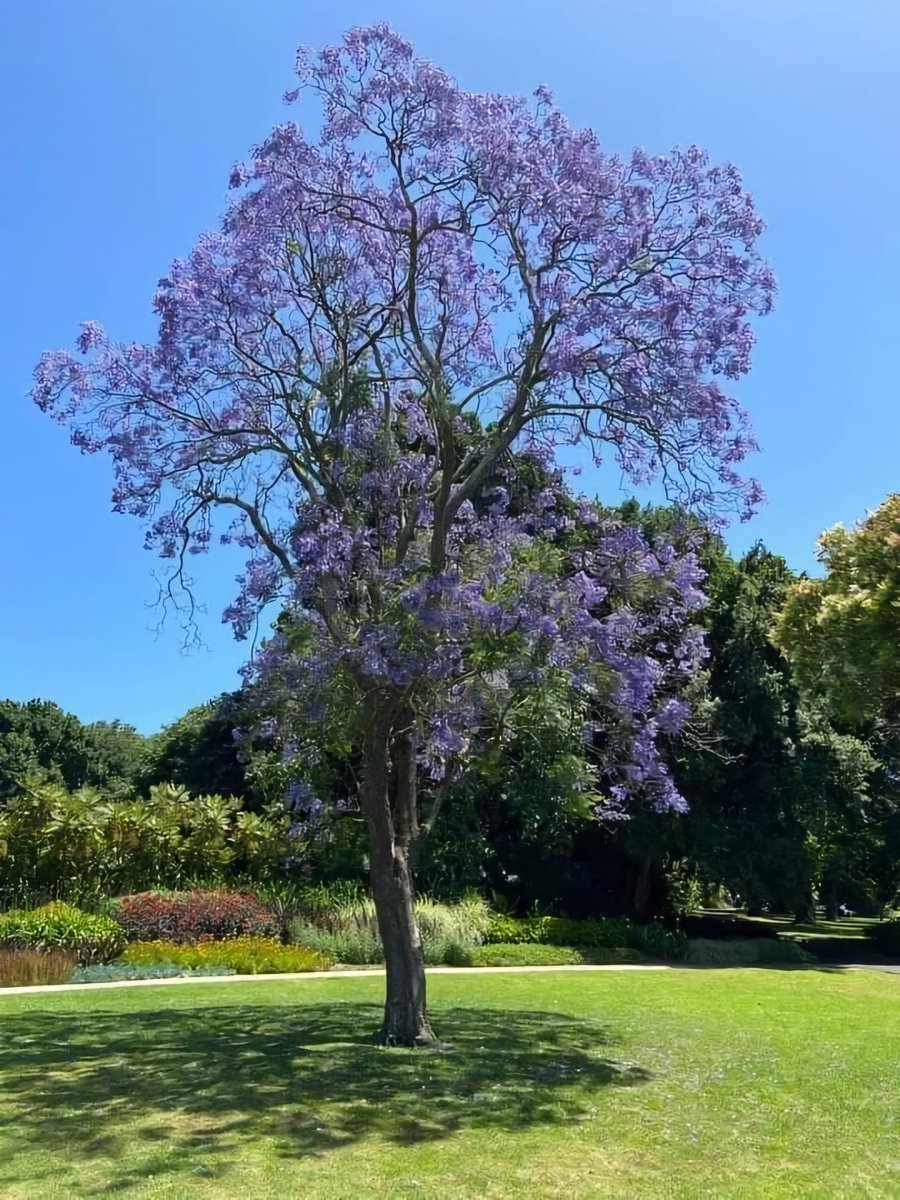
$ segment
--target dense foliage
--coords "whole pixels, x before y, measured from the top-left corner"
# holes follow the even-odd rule
[[[253,893],[237,893],[224,890],[200,891],[164,895],[150,892],[124,896],[115,905],[115,917],[130,940],[145,942],[163,939],[175,943],[192,943],[204,938],[224,938],[244,936],[271,937],[281,932],[279,916]]]
[[[478,946],[461,954],[454,965],[477,967],[556,966],[630,962],[640,957],[636,952],[619,948],[609,948],[586,950],[582,948],[535,943],[498,943]]]
[[[247,812],[237,798],[212,795],[192,795],[183,788],[163,783],[150,786],[149,795],[110,799],[93,787],[70,792],[56,784],[27,781],[0,811],[0,897],[11,903],[19,897],[107,897],[148,887],[182,887],[195,883],[213,884],[247,876],[259,878],[281,874],[289,847],[289,818],[280,807],[265,814]]]
[[[710,965],[733,966],[759,964],[779,965],[796,964],[812,961],[812,956],[791,940],[764,939],[710,940],[698,938],[685,941],[682,956],[683,961],[699,965]]]
[[[649,539],[664,532],[675,546],[690,540],[706,573],[706,658],[703,673],[684,682],[694,714],[686,727],[664,743],[670,770],[690,804],[686,815],[636,810],[627,822],[596,819],[599,746],[587,747],[563,693],[548,686],[523,689],[505,726],[517,736],[488,740],[463,777],[438,790],[426,816],[420,871],[425,890],[453,898],[474,887],[521,914],[540,904],[542,912],[670,920],[725,892],[751,908],[793,911],[810,921],[816,896],[834,918],[841,902],[858,912],[877,914],[893,902],[900,884],[900,800],[896,783],[896,743],[885,711],[854,724],[795,670],[770,637],[796,585],[785,563],[761,547],[734,561],[716,537],[702,535],[678,510],[626,507],[606,517],[640,525]],[[236,758],[233,718],[245,702],[234,697],[192,711],[154,739],[130,795],[112,797],[99,786],[71,794],[52,782],[73,768],[72,745],[57,735],[86,728],[51,704],[6,705],[4,711],[28,716],[32,733],[25,782],[11,782],[0,817],[0,878],[7,906],[49,896],[97,898],[147,888],[251,881],[280,893],[305,883],[302,922],[315,924],[312,881],[347,880],[346,889],[324,888],[320,905],[332,915],[310,935],[340,961],[382,961],[383,951],[371,902],[362,903],[368,839],[352,790],[359,763],[351,713],[334,712],[334,739],[315,769],[329,801],[314,820],[286,814],[278,799],[293,768],[270,737],[244,744]],[[233,777],[238,763],[254,808],[152,782],[152,762],[219,780]],[[428,929],[429,958],[446,953],[448,931]],[[23,742],[14,735],[0,742],[9,762]],[[636,592],[632,603],[652,602],[652,594]]]
[[[887,955],[900,956],[900,919],[895,919],[874,926],[868,931],[868,935],[878,949]]]
[[[586,745],[563,692],[550,686],[523,688],[504,724],[511,737],[488,739],[463,776],[436,790],[427,812],[419,871],[425,891],[452,898],[474,888],[520,916],[538,905],[542,913],[670,921],[725,893],[751,908],[793,912],[811,921],[816,898],[834,919],[841,903],[860,913],[878,914],[895,900],[900,882],[900,806],[893,735],[885,710],[852,724],[771,641],[785,604],[794,602],[795,578],[781,559],[758,546],[739,561],[676,509],[644,509],[628,504],[603,518],[640,526],[647,539],[664,534],[675,547],[691,543],[706,574],[705,668],[683,685],[693,713],[689,723],[663,743],[669,768],[690,805],[687,814],[635,810],[628,821],[598,820],[595,811],[604,747]],[[7,906],[51,896],[94,898],[149,888],[243,883],[270,889],[288,902],[302,884],[304,901],[295,926],[340,961],[381,962],[384,954],[371,901],[365,901],[367,838],[352,786],[360,765],[352,715],[335,707],[332,742],[314,769],[327,799],[317,817],[286,814],[279,798],[294,769],[270,735],[235,748],[234,719],[247,702],[233,696],[193,710],[147,744],[154,746],[128,796],[111,797],[98,786],[70,794],[57,783],[72,767],[71,745],[57,734],[85,728],[53,705],[37,702],[3,708],[29,717],[33,736],[24,783],[11,784],[0,817],[0,878]],[[152,764],[201,780],[233,778],[237,763],[253,808],[152,781]],[[451,944],[476,945],[484,936],[430,927],[427,905],[418,908],[429,960],[441,961]],[[345,882],[345,887],[323,886],[317,914],[313,882]],[[631,603],[653,603],[653,593],[636,591]],[[8,761],[21,741],[13,736],[5,746]],[[580,516],[567,536],[579,537]]]
[[[839,526],[824,532],[819,539],[819,559],[826,571],[822,579],[802,579],[793,586],[778,620],[777,637],[793,665],[803,689],[825,697],[832,708],[854,722],[886,716],[900,720],[900,494],[893,494],[851,531]]]
[[[208,703],[194,707],[146,741],[139,782],[145,790],[164,779],[195,795],[209,795],[234,796],[242,798],[248,808],[257,807],[250,803],[250,788],[246,774],[246,763],[238,743],[238,727],[243,718],[240,695],[226,694]]]
[[[122,927],[109,916],[82,911],[66,903],[55,902],[33,911],[10,910],[0,915],[0,946],[10,949],[56,950],[70,954],[75,961],[85,964],[108,961],[118,956],[125,944],[125,933]]]
[[[73,790],[91,786],[109,797],[128,794],[133,788],[142,767],[145,739],[130,726],[116,721],[84,725],[78,718],[51,702],[34,700],[23,703],[3,699],[0,703],[0,806],[29,780],[43,780]]]
[[[203,969],[211,973],[220,968],[222,973],[255,974],[305,972],[328,969],[331,960],[319,951],[300,945],[286,945],[276,938],[243,934],[221,940],[204,940],[190,944],[179,941],[152,940],[132,942],[124,952],[121,960],[125,965],[142,968],[148,967],[170,966],[192,971]]]

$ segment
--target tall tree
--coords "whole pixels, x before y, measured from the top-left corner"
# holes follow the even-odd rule
[[[118,721],[84,724],[74,715],[66,712],[53,702],[36,699],[26,702],[0,701],[0,801],[20,792],[27,779],[42,779],[75,790],[87,786],[97,789],[106,796],[122,796],[133,792],[137,783],[145,740],[134,728]]]
[[[870,758],[863,811],[841,831],[831,857],[836,867],[825,875],[833,906],[835,891],[833,882],[850,874],[856,884],[867,882],[878,905],[891,902],[900,883],[897,859],[898,833],[900,826],[900,494],[893,494],[850,531],[840,525],[821,534],[818,558],[826,570],[822,579],[801,579],[790,589],[773,631],[811,708],[823,711],[833,732],[830,754],[837,781],[857,778],[865,762],[856,744],[862,738]]]
[[[19,790],[29,776],[41,777],[74,790],[88,783],[89,758],[84,727],[77,717],[64,711],[56,703],[35,699],[26,702],[0,701],[0,799],[11,796]]]
[[[148,739],[133,727],[118,720],[94,722],[84,727],[88,766],[86,781],[87,785],[97,789],[107,796],[123,797],[134,794],[140,787]]]
[[[857,724],[874,718],[900,722],[900,493],[890,496],[851,531],[839,526],[824,532],[819,539],[819,561],[826,567],[823,579],[801,579],[791,589],[777,623],[776,638],[792,664],[802,687],[807,691],[826,699],[835,714]]]
[[[488,698],[512,674],[569,680],[576,706],[604,691],[617,715],[605,734],[615,770],[605,784],[614,804],[641,790],[663,805],[680,802],[655,748],[657,711],[668,702],[665,666],[648,651],[637,614],[607,600],[617,581],[620,541],[567,556],[534,540],[566,519],[562,485],[547,490],[528,514],[514,511],[502,472],[514,480],[524,452],[551,459],[559,442],[582,441],[634,480],[661,478],[688,504],[713,511],[752,506],[759,490],[736,472],[753,441],[738,403],[718,385],[748,370],[752,314],[770,309],[775,282],[755,249],[762,226],[733,166],[712,166],[696,147],[654,157],[638,150],[626,161],[604,152],[591,130],[573,130],[542,87],[532,99],[468,93],[384,25],[348,32],[340,46],[299,54],[297,91],[321,102],[322,122],[315,140],[293,123],[278,126],[231,178],[237,193],[220,231],[205,235],[158,287],[159,339],[155,345],[114,344],[95,321],[84,325],[77,356],[47,353],[38,368],[35,399],[68,426],[81,449],[110,451],[116,469],[115,508],[148,519],[150,544],[173,561],[175,590],[186,554],[209,548],[216,508],[236,518],[224,536],[251,550],[240,596],[228,614],[242,637],[263,607],[277,600],[297,616],[291,633],[277,633],[251,667],[257,685],[287,687],[298,720],[352,700],[364,734],[359,799],[369,829],[371,881],[387,958],[386,1043],[430,1041],[421,948],[413,912],[410,860],[418,839],[418,765],[438,779],[460,769]],[[697,602],[694,563],[637,550],[678,617]],[[473,413],[483,414],[484,430],[465,451],[459,444]],[[473,504],[491,478],[499,481],[489,512]],[[697,646],[687,644],[677,664],[688,667]]]
[[[245,798],[248,791],[245,769],[237,737],[242,712],[239,694],[225,694],[210,702],[192,708],[147,740],[141,776],[143,789],[162,782],[175,782],[195,794],[215,794]]]
[[[692,808],[686,823],[688,845],[711,882],[724,883],[754,909],[765,903],[790,903],[794,907],[807,904],[811,866],[805,848],[805,831],[796,810],[799,785],[797,696],[788,665],[770,641],[771,624],[794,577],[783,560],[759,544],[737,563],[723,553],[708,558],[708,679],[709,699],[707,744],[682,748],[677,773]]]

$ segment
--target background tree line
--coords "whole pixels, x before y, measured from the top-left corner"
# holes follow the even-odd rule
[[[638,807],[618,821],[595,816],[596,761],[604,747],[586,747],[560,696],[536,687],[523,703],[520,735],[486,747],[464,779],[447,785],[453,803],[438,804],[419,865],[420,886],[433,895],[456,895],[474,887],[517,909],[669,919],[717,897],[734,899],[752,911],[791,911],[804,921],[814,920],[817,899],[833,919],[841,906],[874,916],[894,902],[900,882],[900,781],[897,727],[897,663],[900,499],[893,497],[855,531],[831,531],[822,538],[823,580],[799,578],[761,543],[736,560],[718,537],[678,510],[625,504],[613,514],[622,522],[698,549],[709,603],[701,614],[708,653],[705,670],[688,685],[693,717],[664,743],[667,763],[689,807],[685,813]],[[48,700],[0,703],[0,877],[6,890],[95,876],[104,889],[250,877],[305,882],[367,879],[367,852],[362,816],[352,801],[355,745],[337,730],[323,746],[322,761],[335,796],[311,820],[299,823],[285,812],[286,771],[245,696],[236,691],[193,709],[149,738],[120,721],[83,723]]]

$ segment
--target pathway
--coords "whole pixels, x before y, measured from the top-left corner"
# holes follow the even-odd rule
[[[51,992],[96,990],[133,987],[196,984],[200,985],[262,981],[286,981],[384,976],[384,968],[370,968],[294,973],[274,973],[270,974],[179,977],[46,985],[35,985],[0,988],[0,995],[14,995]],[[432,967],[428,969],[428,975],[449,974],[471,975],[493,973],[588,972],[597,971],[658,971],[672,969],[665,965],[647,964],[581,964],[577,965],[542,966]]]
[[[221,984],[257,982],[284,982],[288,981],[375,977],[384,975],[384,968],[356,968],[300,973],[274,973],[268,974],[179,977],[49,985],[33,985],[17,987],[0,987],[0,996],[55,992],[96,990],[156,986]],[[428,968],[428,975],[460,975],[568,972],[604,972],[692,970],[701,969],[713,970],[722,969],[716,965],[693,964],[688,966],[641,963],[631,964],[597,964],[518,966],[458,967],[440,966]],[[835,971],[852,970],[872,971],[900,975],[900,964],[849,964],[822,964],[822,968]],[[738,969],[764,969],[758,964],[748,964]]]

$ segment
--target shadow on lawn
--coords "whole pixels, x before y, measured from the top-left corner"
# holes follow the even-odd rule
[[[603,1057],[612,1042],[602,1026],[554,1013],[455,1008],[436,1012],[436,1025],[451,1047],[425,1051],[386,1050],[373,1045],[368,1033],[379,1024],[380,1009],[370,1004],[331,1002],[290,1006],[252,1005],[161,1009],[128,1013],[98,1010],[83,1014],[27,1012],[7,1018],[0,1034],[0,1094],[12,1109],[7,1154],[49,1145],[63,1146],[73,1167],[101,1159],[108,1176],[100,1195],[127,1189],[149,1175],[221,1176],[251,1143],[268,1138],[274,1155],[295,1158],[318,1154],[377,1135],[401,1144],[443,1138],[468,1127],[514,1131],[535,1123],[561,1123],[590,1117],[597,1090],[605,1085],[635,1085],[649,1078],[642,1068]],[[15,1167],[8,1157],[1,1177],[8,1185],[35,1181],[14,1178]]]

